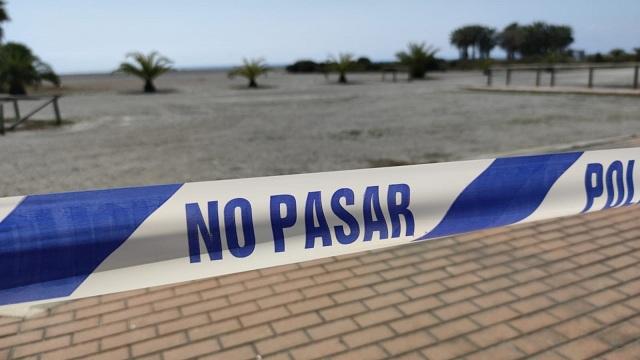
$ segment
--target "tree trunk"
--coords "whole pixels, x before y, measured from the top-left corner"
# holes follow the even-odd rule
[[[342,84],[346,84],[347,82],[346,74],[343,72],[341,72],[339,76],[339,78],[338,82]]]
[[[152,93],[156,92],[156,88],[152,81],[150,80],[146,80],[145,83],[144,88],[144,92],[147,93]]]
[[[24,84],[17,82],[15,82],[10,84],[9,89],[9,94],[12,95],[26,95],[27,93]]]
[[[255,78],[250,78],[249,81],[249,88],[257,88],[258,86],[257,82],[256,82]]]
[[[410,69],[409,76],[410,79],[413,80],[420,80],[424,79],[426,74],[426,70],[423,68],[412,68],[414,69]]]
[[[459,59],[462,60],[466,60],[467,55],[466,52],[466,48],[462,47],[459,47]]]

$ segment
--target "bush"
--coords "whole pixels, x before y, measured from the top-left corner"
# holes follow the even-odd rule
[[[286,71],[293,73],[308,73],[323,72],[325,68],[325,64],[320,64],[313,61],[304,59],[305,60],[300,60],[291,65],[286,66]]]

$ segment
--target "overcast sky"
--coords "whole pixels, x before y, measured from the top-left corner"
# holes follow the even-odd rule
[[[61,73],[104,71],[113,70],[127,52],[134,50],[158,50],[175,61],[177,67],[227,66],[238,63],[244,57],[265,57],[270,64],[284,64],[300,58],[325,60],[330,53],[349,52],[379,60],[389,60],[410,41],[424,41],[439,48],[439,57],[454,58],[458,52],[447,43],[451,30],[464,24],[479,23],[501,28],[513,21],[525,23],[537,20],[571,25],[574,30],[574,48],[594,52],[619,47],[629,50],[640,45],[640,0],[504,0],[458,0],[454,1],[404,0],[386,1],[364,0],[216,0],[8,0],[8,12],[13,20],[5,25],[6,40],[23,42],[31,46],[38,55]],[[493,55],[503,55],[497,51]]]

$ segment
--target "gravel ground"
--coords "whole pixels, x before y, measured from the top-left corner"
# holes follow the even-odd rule
[[[274,73],[261,80],[262,90],[246,90],[241,80],[229,80],[223,72],[181,72],[167,75],[158,81],[158,86],[166,91],[155,95],[140,95],[138,80],[114,76],[70,76],[63,78],[68,95],[61,100],[61,110],[70,123],[62,127],[19,131],[0,138],[1,174],[0,196],[94,188],[192,181],[335,170],[476,158],[481,155],[640,133],[640,100],[631,97],[564,95],[501,94],[465,91],[462,86],[484,84],[484,77],[479,73],[434,73],[429,81],[382,83],[378,74],[359,74],[350,76],[353,84],[345,86],[327,83],[323,76]],[[597,72],[597,81],[612,86],[630,81],[630,75],[619,69]],[[586,73],[566,73],[558,81],[573,85],[586,81]],[[515,76],[514,83],[531,79]]]

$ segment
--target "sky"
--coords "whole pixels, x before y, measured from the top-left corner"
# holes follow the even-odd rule
[[[365,0],[173,0],[8,0],[7,9],[12,20],[4,25],[5,41],[23,42],[30,46],[41,59],[49,63],[60,73],[104,72],[114,70],[128,52],[157,50],[174,61],[176,68],[223,66],[238,64],[245,57],[263,57],[271,64],[287,64],[297,59],[308,58],[323,61],[331,54],[347,52],[377,60],[390,60],[410,42],[425,42],[438,48],[440,57],[455,58],[458,52],[449,43],[449,34],[454,28],[468,24],[485,24],[500,29],[514,21],[526,23],[538,20],[571,25],[576,39],[572,47],[590,52],[606,52],[617,47],[630,51],[640,45],[640,0],[456,0],[401,0],[387,1]],[[494,56],[504,56],[500,51],[494,51]]]

